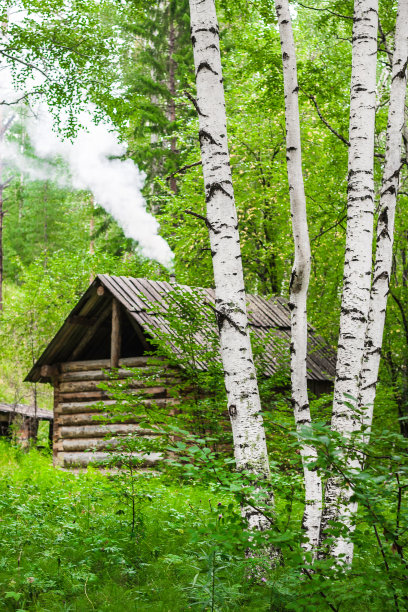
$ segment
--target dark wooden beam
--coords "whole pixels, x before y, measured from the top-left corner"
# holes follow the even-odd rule
[[[94,318],[89,318],[85,316],[77,315],[72,315],[68,317],[68,322],[71,324],[79,325],[87,327],[92,327],[97,322],[97,318],[93,317]]]
[[[88,343],[94,335],[97,330],[103,323],[110,313],[111,311],[111,305],[109,302],[98,318],[96,322],[92,327],[88,329],[77,346],[72,353],[69,361],[75,361],[79,356]]]
[[[118,368],[119,364],[121,344],[120,312],[120,306],[118,301],[114,298],[112,302],[112,320],[111,343],[111,368]]]
[[[152,346],[149,343],[141,327],[140,326],[131,315],[129,312],[126,313],[131,324],[135,332],[137,337],[141,343],[142,346],[145,351],[152,350]]]

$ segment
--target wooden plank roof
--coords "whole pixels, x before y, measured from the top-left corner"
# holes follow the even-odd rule
[[[84,322],[89,321],[89,326],[106,309],[107,299],[116,298],[148,338],[160,332],[171,333],[168,322],[164,316],[167,309],[167,300],[172,299],[171,294],[177,288],[187,291],[192,291],[191,287],[160,281],[102,274],[97,276],[31,370],[25,380],[35,382],[48,382],[47,376],[41,375],[41,366],[65,362],[70,360],[70,356],[84,334]],[[260,296],[247,295],[249,324],[256,338],[265,343],[264,361],[266,375],[273,375],[282,367],[282,363],[289,363],[290,329],[290,312],[286,300],[280,297],[266,299]],[[327,343],[309,326],[307,370],[309,379],[316,381],[332,381],[335,373],[335,353]],[[215,302],[215,293],[213,289],[197,288],[204,302],[214,306]],[[105,295],[100,295],[96,289],[100,286],[104,287]],[[215,315],[209,325],[216,330]],[[155,304],[155,312],[151,310]],[[205,363],[200,365],[205,369]]]
[[[30,405],[20,404],[16,404],[0,403],[0,413],[7,413],[11,415],[17,414],[28,417],[35,417],[40,420],[44,420],[53,421],[53,413],[54,412],[38,408],[37,407],[37,411],[34,406]]]

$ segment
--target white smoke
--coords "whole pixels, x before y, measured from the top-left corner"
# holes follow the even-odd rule
[[[119,141],[117,132],[108,130],[106,125],[93,123],[90,114],[82,113],[78,120],[82,126],[73,140],[63,140],[52,130],[52,119],[48,111],[43,108],[38,112],[36,119],[29,120],[27,127],[30,140],[38,156],[44,159],[52,159],[58,156],[62,157],[69,166],[73,188],[92,191],[97,203],[113,216],[123,230],[126,236],[138,242],[142,251],[146,256],[154,259],[167,266],[171,265],[173,255],[166,241],[158,234],[159,226],[157,221],[146,209],[146,203],[142,193],[145,176],[131,160],[113,159],[125,155],[127,146]]]
[[[8,170],[8,174],[13,175],[14,171],[25,176],[30,180],[36,180],[43,181],[50,180],[62,187],[68,188],[71,186],[69,181],[62,174],[60,168],[51,164],[46,160],[41,160],[25,155],[22,147],[19,143],[8,138],[4,138],[0,143],[0,159],[3,167]]]
[[[32,145],[39,160],[24,155],[16,141],[5,138],[0,150],[1,161],[6,164],[27,175],[32,180],[51,180],[64,187],[71,186],[75,189],[88,190],[93,194],[96,202],[112,215],[124,232],[125,236],[137,241],[144,255],[158,261],[168,267],[172,264],[173,254],[167,243],[159,234],[159,223],[146,209],[146,203],[142,193],[145,176],[130,159],[125,160],[117,159],[126,153],[127,145],[120,142],[117,133],[101,123],[97,125],[92,121],[92,109],[80,115],[79,122],[82,126],[73,140],[64,139],[54,131],[52,117],[47,108],[41,106],[32,114],[28,115],[24,122]],[[5,99],[14,100],[21,94],[13,88],[6,66],[1,66],[2,84],[0,88],[0,102]],[[69,166],[70,177],[61,175],[61,171],[50,163],[60,156]],[[3,109],[3,117],[3,122],[6,114]]]

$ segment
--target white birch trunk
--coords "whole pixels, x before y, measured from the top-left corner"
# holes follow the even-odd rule
[[[405,121],[405,104],[407,80],[408,40],[408,0],[399,0],[395,34],[395,45],[392,63],[392,71],[386,142],[386,148],[381,190],[377,234],[376,257],[371,292],[370,306],[363,364],[361,375],[359,399],[359,407],[363,412],[363,422],[367,429],[366,439],[368,442],[373,416],[373,411],[380,361],[387,302],[392,263],[395,213],[398,193],[401,162],[402,134]]]
[[[283,63],[286,129],[286,153],[293,235],[295,248],[295,256],[290,285],[291,333],[291,367],[292,401],[297,430],[300,434],[303,427],[312,425],[308,398],[306,361],[307,355],[307,296],[310,274],[311,258],[302,167],[300,124],[299,116],[296,53],[288,0],[275,0],[279,26]],[[308,469],[307,464],[317,458],[316,448],[302,444],[301,453],[304,473],[305,495],[305,510],[302,523],[307,539],[305,546],[306,550],[312,550],[318,545],[322,505],[322,486],[321,479],[317,471]]]
[[[347,394],[353,397],[357,403],[370,299],[374,202],[374,175],[373,171],[374,151],[378,9],[378,0],[355,0],[354,11],[349,137],[348,192],[348,207],[346,245],[340,324],[332,420],[332,429],[346,436],[360,427],[361,421],[357,411],[349,405],[351,400],[347,398]],[[349,488],[343,488],[338,478],[334,477],[327,480],[325,494],[325,507],[323,511],[320,540],[324,539],[329,520],[342,520],[345,525],[350,526],[352,513],[356,509],[349,503],[351,492]],[[340,537],[334,544],[331,552],[336,557],[343,555],[344,562],[351,563],[353,553],[353,545]]]
[[[197,94],[196,106],[199,118],[199,133],[207,207],[206,222],[209,230],[215,285],[217,318],[220,336],[221,353],[228,399],[228,407],[232,428],[236,465],[239,470],[249,470],[259,476],[259,485],[266,503],[272,503],[272,495],[268,481],[270,474],[257,380],[248,330],[245,293],[237,219],[231,173],[228,147],[225,104],[220,52],[219,33],[214,0],[190,0],[191,32],[196,76]],[[262,513],[248,507],[244,511],[251,529],[266,529],[269,523]]]

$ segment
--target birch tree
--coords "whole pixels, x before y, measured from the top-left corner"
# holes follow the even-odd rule
[[[334,429],[347,434],[365,427],[365,438],[368,442],[371,427],[380,360],[389,284],[391,271],[395,213],[401,164],[401,150],[404,121],[407,76],[408,46],[408,1],[402,0],[399,4],[395,32],[395,47],[393,56],[385,158],[380,196],[379,214],[377,227],[376,256],[368,306],[367,318],[362,317],[362,322],[366,321],[365,326],[364,345],[360,364],[358,380],[354,377],[348,393],[358,400],[356,413],[352,416],[349,403],[348,421],[336,410],[336,396],[332,423]],[[346,516],[346,523],[350,528],[350,516],[357,511],[357,503],[350,503],[351,489],[339,490],[339,483],[333,478],[328,481],[326,491],[326,509],[322,522],[323,528],[327,527],[327,520]],[[335,556],[344,555],[345,562],[350,563],[353,553],[353,543],[340,537],[334,544],[333,551]],[[372,212],[371,199],[368,194],[371,188],[367,184],[365,201],[370,203],[369,212],[361,199],[360,204],[361,213],[366,217]],[[372,16],[371,31],[376,27],[376,7],[366,7]],[[373,77],[372,56],[367,48],[368,69],[371,67],[371,85]],[[367,248],[367,257],[372,265],[371,247]],[[350,466],[357,469],[361,467],[358,461],[353,461]],[[350,118],[350,144],[353,126],[351,113]],[[350,169],[355,168],[350,150]],[[362,350],[360,333],[358,351]],[[370,138],[370,151],[374,141]],[[369,274],[365,275],[371,279],[371,265]],[[353,390],[357,381],[357,393]],[[374,125],[371,132],[374,136]]]
[[[238,226],[228,148],[225,104],[220,51],[219,31],[214,0],[190,0],[191,34],[194,57],[197,98],[194,102],[199,117],[199,134],[206,200],[206,214],[205,221],[209,231],[216,295],[216,313],[219,331],[221,352],[228,402],[228,410],[232,428],[236,465],[239,470],[248,470],[258,476],[264,502],[272,503],[272,495],[268,482],[270,474],[258,387],[248,328],[245,293]],[[249,506],[243,510],[251,529],[265,529],[269,523],[261,512]]]
[[[297,77],[296,52],[288,0],[274,0],[278,19],[282,53],[284,86],[286,131],[286,153],[293,235],[294,239],[295,255],[290,284],[291,336],[291,370],[292,402],[297,430],[301,433],[303,426],[311,426],[311,418],[308,395],[306,362],[307,354],[307,296],[311,265],[311,257],[306,208],[306,202],[303,177],[298,95],[299,90]],[[307,539],[305,546],[307,550],[313,549],[318,545],[322,504],[322,486],[321,479],[317,471],[308,469],[308,462],[318,459],[316,449],[308,445],[301,445],[301,452],[304,476],[305,494],[305,510],[303,518],[303,525]]]
[[[395,45],[392,63],[391,85],[386,140],[385,159],[380,194],[379,213],[377,227],[375,262],[373,273],[363,355],[358,384],[357,414],[359,419],[353,426],[357,429],[364,427],[364,439],[368,443],[371,428],[381,354],[384,327],[392,263],[395,213],[397,200],[401,162],[402,135],[405,122],[405,107],[408,53],[408,0],[399,1],[395,32]],[[336,544],[335,552],[344,554],[346,562],[350,562],[353,554],[353,543],[340,538]],[[357,511],[357,502],[349,503],[347,507],[341,509],[343,514],[350,516]],[[352,465],[358,469],[362,466],[355,460]],[[347,499],[351,491],[341,493]]]
[[[331,424],[332,430],[348,436],[360,427],[360,419],[352,403],[358,396],[359,384],[370,300],[374,203],[374,152],[378,7],[378,0],[355,0],[353,23],[349,137],[347,223],[345,259],[343,286],[332,419]],[[325,536],[329,521],[336,521],[342,516],[348,526],[354,508],[350,503],[351,491],[342,487],[340,479],[334,476],[327,479],[325,491],[325,504],[321,525],[321,543]],[[347,564],[352,560],[352,545],[343,538],[339,538],[332,544],[332,552],[335,557],[342,555]]]
[[[359,409],[363,412],[363,422],[367,430],[367,441],[371,427],[380,361],[384,327],[391,272],[394,234],[394,223],[398,192],[401,163],[402,136],[405,123],[405,105],[407,81],[408,43],[408,0],[399,1],[395,32],[395,42],[392,66],[391,83],[386,140],[386,147],[378,216],[376,255],[372,285],[363,363],[358,400]]]

